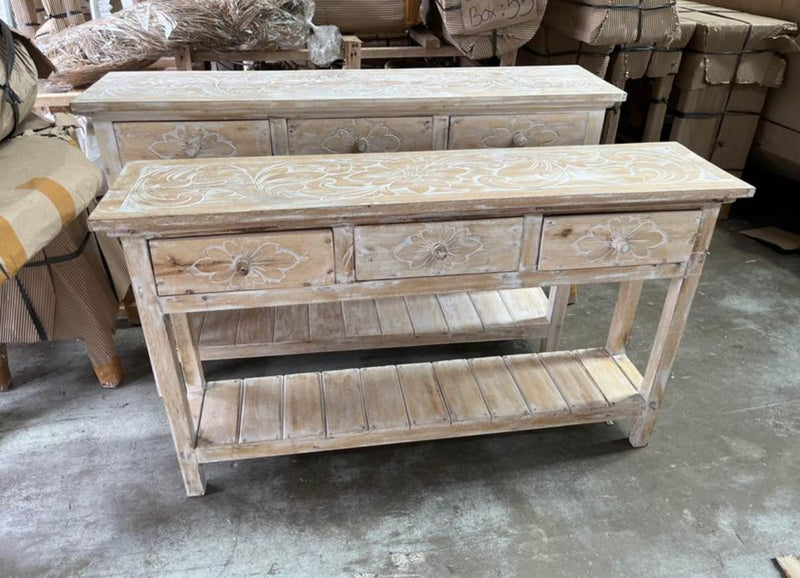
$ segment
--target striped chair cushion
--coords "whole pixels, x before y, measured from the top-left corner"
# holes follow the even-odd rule
[[[0,183],[0,285],[14,276],[27,261],[41,250],[84,210],[100,191],[103,183],[102,175],[95,165],[88,161],[80,150],[59,139],[39,136],[28,136],[12,139],[0,145],[0,174],[4,175]]]

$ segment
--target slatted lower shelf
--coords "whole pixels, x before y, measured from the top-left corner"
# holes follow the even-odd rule
[[[209,383],[203,396],[192,403],[197,420],[197,450],[200,461],[207,462],[456,437],[602,421],[627,417],[645,407],[639,391],[643,377],[624,355],[612,356],[602,349],[479,358],[224,381]]]
[[[269,356],[299,353],[439,344],[453,342],[485,341],[545,337],[548,325],[547,298],[541,288],[520,289],[427,296],[404,297],[203,313],[194,314],[191,318],[194,333],[199,336],[200,355],[203,360]]]

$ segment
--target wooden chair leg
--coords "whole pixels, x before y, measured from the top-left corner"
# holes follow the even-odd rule
[[[11,378],[7,352],[7,348],[5,344],[0,344],[0,391],[8,391],[11,387]]]
[[[94,335],[87,337],[84,341],[90,360],[101,387],[108,388],[116,388],[122,381],[124,374],[121,361],[119,359],[111,330],[109,330],[101,335]]]

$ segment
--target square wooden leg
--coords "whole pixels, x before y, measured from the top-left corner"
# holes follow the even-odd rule
[[[693,253],[685,276],[672,281],[669,288],[641,389],[641,393],[647,404],[645,410],[631,423],[630,442],[634,447],[642,447],[647,444],[656,424],[657,414],[663,400],[664,393],[688,318],[691,306],[698,287],[706,255],[717,219],[719,207],[704,210]],[[627,290],[639,293],[635,287]]]
[[[155,379],[161,393],[169,422],[180,468],[187,496],[199,496],[205,493],[206,481],[195,451],[195,430],[188,401],[186,387],[177,354],[175,341],[169,330],[166,317],[161,310],[154,291],[155,281],[146,239],[126,238],[123,243],[136,299],[142,319],[142,325]]]

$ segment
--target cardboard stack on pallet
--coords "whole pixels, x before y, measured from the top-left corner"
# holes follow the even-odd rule
[[[767,164],[770,168],[796,180],[800,180],[800,116],[797,112],[797,104],[800,97],[800,53],[788,56],[784,85],[779,89],[769,91],[753,147],[753,154],[762,162]],[[779,19],[800,23],[800,0],[757,0],[707,0],[708,4],[726,8],[741,10]]]
[[[687,47],[676,81],[671,105],[674,109],[674,118],[669,138],[684,144],[700,155],[734,174],[741,174],[754,138],[768,89],[782,86],[786,64],[784,55],[798,51],[797,37],[798,29],[794,23],[683,0],[678,5],[681,20],[696,22],[696,29]]]

